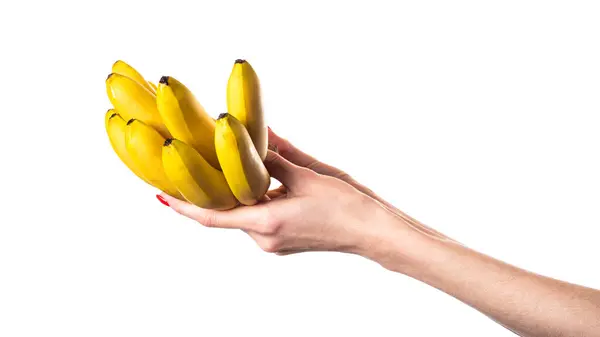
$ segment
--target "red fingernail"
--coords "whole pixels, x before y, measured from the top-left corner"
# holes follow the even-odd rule
[[[160,195],[156,195],[157,199],[163,204],[167,206],[169,206],[168,202],[161,196]]]

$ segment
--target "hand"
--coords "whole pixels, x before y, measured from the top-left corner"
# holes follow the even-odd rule
[[[234,228],[243,230],[251,236],[264,251],[277,253],[282,255],[302,251],[335,251],[353,253],[368,256],[372,245],[384,232],[383,227],[395,216],[379,202],[347,182],[352,180],[346,173],[319,162],[304,154],[270,131],[269,139],[271,144],[277,148],[281,155],[273,151],[268,152],[265,164],[272,177],[282,183],[281,187],[268,192],[264,200],[253,206],[243,206],[225,211],[218,211],[203,209],[189,203],[178,200],[163,193],[161,195],[175,211],[208,227]]]
[[[416,229],[424,233],[440,239],[455,241],[445,235],[419,222],[377,195],[371,190],[354,179],[347,173],[337,168],[324,163],[305,153],[286,140],[277,135],[269,127],[269,145],[275,149],[283,157],[296,165],[310,169],[320,174],[336,178],[341,180],[351,185],[363,193],[369,196],[380,203],[403,220],[407,222]],[[285,191],[285,186],[281,186],[280,188],[273,191],[269,191],[268,197],[274,197],[278,196]]]
[[[244,206],[226,211],[205,210],[161,193],[174,210],[209,227],[232,228],[242,229],[252,237],[263,250],[281,255],[305,251],[337,251],[357,254],[370,259],[390,270],[402,273],[436,288],[468,304],[512,331],[532,336],[562,333],[566,335],[592,335],[598,332],[600,291],[562,282],[519,269],[468,248],[413,219],[337,168],[327,165],[304,153],[285,140],[270,131],[269,144],[278,151],[269,151],[265,164],[272,177],[281,182],[282,186],[268,192],[263,201],[253,206]]]

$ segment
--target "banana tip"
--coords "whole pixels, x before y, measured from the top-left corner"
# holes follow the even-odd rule
[[[110,73],[107,77],[107,79],[105,80],[109,80],[114,74],[115,73]]]
[[[246,60],[244,59],[236,59],[235,62],[237,64],[241,64],[246,63]]]
[[[119,114],[115,112],[111,114],[109,118],[110,119],[111,119]]]
[[[163,84],[168,85],[169,83],[168,84],[169,78],[169,76],[162,76],[159,81],[160,84]]]
[[[163,146],[168,146],[172,143],[173,139],[171,138],[167,138],[164,143]]]
[[[127,123],[127,125],[129,125],[135,121],[135,119],[134,118],[130,119]]]
[[[219,113],[217,120],[221,119],[229,115],[228,113],[221,113],[220,115]]]

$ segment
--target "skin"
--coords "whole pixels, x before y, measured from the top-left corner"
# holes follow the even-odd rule
[[[471,249],[417,221],[387,202],[340,170],[317,160],[293,146],[290,142],[278,136],[270,130],[269,135],[270,148],[265,163],[272,177],[281,182],[282,186],[269,192],[257,205],[239,207],[225,212],[203,209],[161,193],[173,210],[208,227],[239,229],[244,231],[266,252],[285,255],[309,251],[334,251],[358,255],[374,261],[390,271],[401,273],[443,291],[486,315],[499,324],[521,336],[600,336],[600,291],[547,277],[518,268]]]

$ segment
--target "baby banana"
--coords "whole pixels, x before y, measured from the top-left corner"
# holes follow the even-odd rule
[[[135,166],[128,153],[126,147],[125,139],[126,121],[113,109],[109,109],[105,116],[105,126],[111,146],[122,162],[136,175],[147,183],[150,184],[143,176]]]
[[[254,205],[266,193],[270,185],[270,176],[258,152],[255,148],[248,132],[242,123],[232,115],[226,113],[219,115],[216,122],[215,137],[215,146],[217,155],[224,175],[231,190],[237,199],[244,205]]]
[[[172,77],[164,76],[159,81],[157,96],[157,104],[160,115],[167,128],[171,133],[173,137],[191,146],[216,169],[220,169],[220,165],[216,154],[214,140],[215,121],[205,110],[190,90],[182,83]]]
[[[155,95],[147,89],[129,77],[116,73],[111,73],[106,80],[106,84],[107,94],[114,108],[120,113],[124,120],[136,119],[141,121],[157,130],[163,137],[167,138],[171,137],[170,133],[162,121],[157,108]]]
[[[176,198],[182,199],[178,191],[169,180],[164,171],[162,161],[162,147],[165,140],[156,130],[139,120],[132,119],[127,122],[125,138],[127,152],[137,170],[149,181],[151,185]]]
[[[261,92],[259,79],[256,73],[250,64],[245,60],[238,59],[235,62],[227,84],[227,105],[228,113],[232,115],[242,123],[246,128],[262,161],[266,158],[268,142],[268,133],[263,112]]]
[[[162,159],[165,172],[169,179],[187,201],[197,206],[202,208],[222,210],[229,209],[239,205],[231,190],[222,172],[216,169],[205,160],[202,155],[189,145],[177,139],[167,139],[164,143],[162,151]]]
[[[113,64],[112,69],[112,73],[117,73],[128,77],[132,79],[150,91],[155,94],[156,90],[152,88],[149,82],[145,80],[145,78],[134,68],[132,66],[121,60],[118,60]]]

